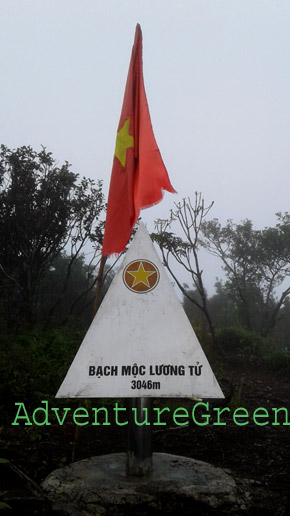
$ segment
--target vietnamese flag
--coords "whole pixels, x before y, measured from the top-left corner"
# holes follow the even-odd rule
[[[118,129],[109,193],[102,256],[118,254],[124,250],[129,239],[133,228],[138,218],[141,209],[154,205],[162,199],[164,190],[175,193],[169,179],[167,171],[156,143],[151,123],[144,85],[142,63],[142,34],[140,25],[138,23],[136,30],[120,119]]]

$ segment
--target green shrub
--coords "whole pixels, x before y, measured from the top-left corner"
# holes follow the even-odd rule
[[[263,363],[269,370],[273,371],[277,371],[290,372],[290,353],[282,352],[283,351],[279,351],[277,352],[269,353],[265,356],[263,358]]]
[[[42,399],[53,400],[56,393],[73,359],[82,339],[82,334],[70,334],[64,330],[55,330],[47,333],[30,332],[22,335],[6,336],[0,335],[0,365],[1,371],[0,394],[0,413],[2,420],[7,421],[15,411],[15,402],[23,402],[28,409],[39,404]]]
[[[262,351],[264,346],[266,346],[266,340],[254,332],[250,332],[238,327],[229,327],[227,328],[219,329],[216,334],[217,340],[218,345],[223,349],[225,353],[232,354],[239,354],[253,356],[258,356]]]

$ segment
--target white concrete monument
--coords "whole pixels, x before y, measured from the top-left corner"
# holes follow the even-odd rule
[[[119,397],[125,398],[148,397],[177,397],[220,398],[224,397],[191,325],[177,297],[145,227],[141,224],[127,253],[72,363],[56,397],[80,398]]]

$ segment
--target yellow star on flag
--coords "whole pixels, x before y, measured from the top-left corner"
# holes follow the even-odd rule
[[[141,261],[137,271],[127,271],[127,273],[134,277],[134,281],[132,285],[131,284],[131,288],[135,287],[137,284],[142,283],[147,287],[150,288],[150,285],[148,281],[148,277],[156,273],[156,271],[145,271],[144,267],[142,262]]]
[[[130,118],[127,118],[124,123],[122,127],[117,133],[116,145],[115,150],[115,155],[122,165],[124,167],[125,167],[126,161],[126,154],[127,148],[134,147],[134,137],[130,135],[129,136],[129,132]]]

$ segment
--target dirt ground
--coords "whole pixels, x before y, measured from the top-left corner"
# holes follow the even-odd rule
[[[282,425],[284,418],[279,418],[281,426],[258,426],[251,420],[247,426],[237,426],[229,415],[221,419],[227,426],[199,426],[193,423],[185,427],[178,427],[171,420],[166,427],[157,427],[153,432],[153,447],[155,452],[165,452],[195,458],[232,471],[236,477],[251,479],[253,486],[267,494],[258,500],[257,507],[249,511],[241,511],[241,514],[258,514],[284,516],[290,515],[290,426]],[[7,510],[7,514],[63,514],[65,513],[52,511],[51,506],[38,489],[41,482],[51,471],[70,463],[74,452],[76,460],[109,453],[125,451],[127,444],[127,434],[126,427],[112,426],[84,426],[76,436],[74,423],[70,422],[60,426],[55,424],[44,427],[1,427],[1,447],[0,456],[11,462],[1,464],[1,499],[13,509]],[[232,364],[224,379],[218,378],[227,396],[225,402],[212,402],[211,407],[221,406],[225,404],[233,410],[239,406],[245,407],[250,414],[259,407],[264,407],[272,414],[271,407],[286,407],[289,411],[290,424],[290,384],[288,375],[270,373],[254,366],[246,367],[239,364]],[[168,406],[172,408],[180,406],[192,408],[194,400],[155,400],[155,406]],[[233,514],[230,509],[209,512],[188,507],[180,507],[179,514]],[[92,400],[97,402],[94,406],[102,406],[99,400]],[[140,509],[139,514],[147,514]],[[74,447],[75,438],[79,441]]]

